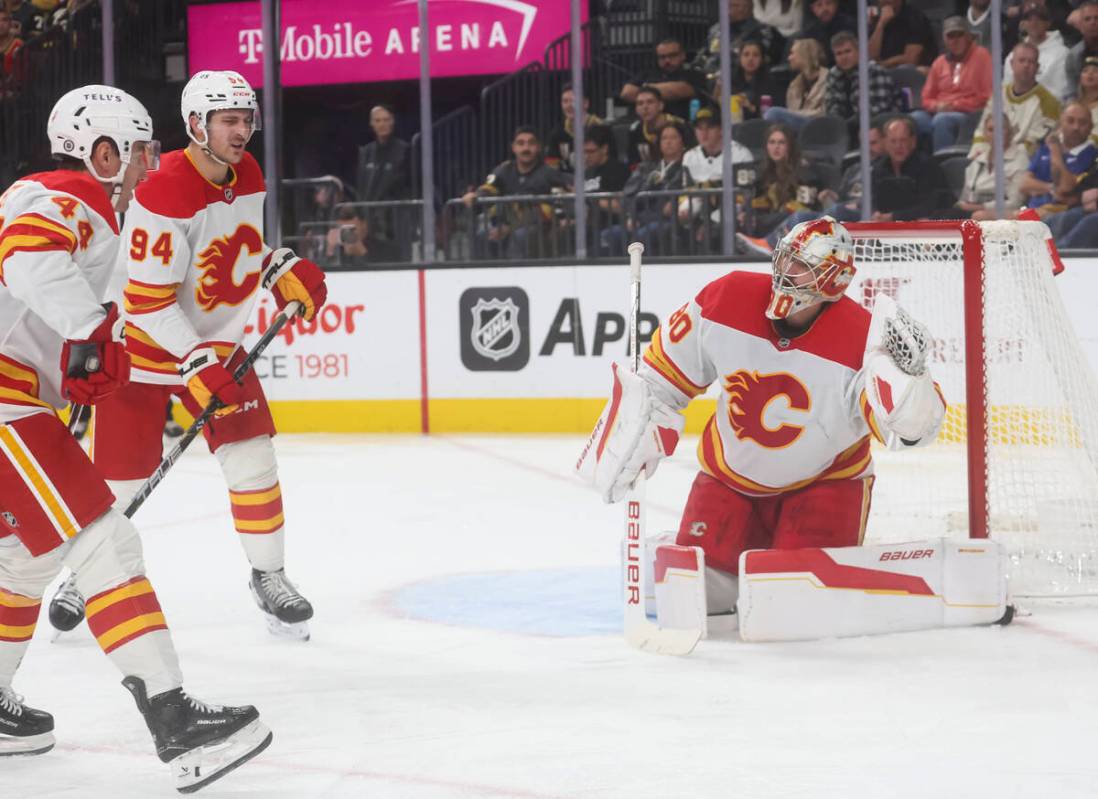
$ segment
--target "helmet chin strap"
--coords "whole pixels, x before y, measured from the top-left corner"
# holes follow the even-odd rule
[[[217,156],[208,145],[209,139],[209,134],[205,127],[205,123],[200,122],[198,126],[205,134],[206,142],[199,141],[192,132],[189,125],[187,130],[188,136],[206,155],[220,165],[225,166],[231,165]]]

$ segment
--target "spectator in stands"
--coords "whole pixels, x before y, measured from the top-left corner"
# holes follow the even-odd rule
[[[931,25],[926,15],[906,0],[878,0],[879,7],[870,7],[870,13],[877,12],[868,42],[869,57],[887,68],[906,64],[925,67],[930,65],[937,54],[937,47]]]
[[[811,37],[793,41],[788,60],[789,65],[797,74],[786,89],[786,107],[773,106],[763,116],[768,121],[781,122],[798,132],[809,118],[823,116],[828,70],[823,63],[824,51],[819,42]]]
[[[787,39],[799,33],[802,27],[804,18],[804,11],[802,0],[753,0],[753,10],[754,18],[762,24],[771,26],[777,29],[780,34]]]
[[[723,185],[723,143],[721,109],[713,104],[700,108],[695,120],[695,136],[699,144],[683,156],[684,185],[694,188],[716,188]],[[681,197],[678,206],[679,222],[693,229],[695,242],[706,242],[711,245],[719,242],[720,197]],[[729,137],[733,165],[750,163],[754,160],[751,151]]]
[[[838,0],[813,0],[810,6],[811,18],[802,35],[818,41],[825,56],[823,62],[828,67],[832,66],[834,62],[830,50],[830,43],[833,36],[839,32],[846,31],[856,34],[857,28],[857,23],[854,17],[840,11]]]
[[[619,96],[627,103],[634,103],[642,87],[650,86],[658,90],[667,112],[682,119],[688,118],[690,101],[705,92],[706,81],[703,73],[685,65],[686,54],[682,44],[677,39],[669,38],[659,42],[656,47],[657,68],[628,80]]]
[[[336,210],[335,219],[337,224],[327,232],[324,263],[345,267],[363,267],[367,265],[370,252],[368,241],[369,233],[369,226],[363,209],[345,205]],[[384,261],[384,257],[376,257],[374,261]]]
[[[1078,84],[1075,99],[1084,104],[1090,111],[1094,128],[1098,130],[1098,57],[1088,57],[1083,65]]]
[[[992,32],[992,21],[990,11],[991,0],[970,0],[967,10],[963,16],[968,29],[973,35],[977,43],[987,48],[991,48]]]
[[[780,123],[768,127],[766,143],[766,157],[756,181],[754,196],[750,203],[750,211],[741,212],[739,226],[746,236],[757,238],[766,236],[796,211],[819,210],[819,194],[824,184],[819,174],[808,161],[801,157],[796,135],[790,128]]]
[[[1003,103],[1004,169],[1006,180],[1006,199],[1008,207],[1018,207],[1022,202],[1021,183],[1028,165],[1040,142],[1057,125],[1060,114],[1060,103],[1047,88],[1037,82],[1038,66],[1038,49],[1031,42],[1021,42],[1014,47],[1009,60],[1014,64],[1013,79],[1003,84]],[[993,114],[993,102],[989,99],[976,130],[972,146],[968,153],[969,164],[965,173],[964,189],[957,206],[977,219],[994,218],[994,197],[995,177],[992,168],[992,143],[995,129],[999,124]]]
[[[16,35],[12,14],[0,5],[0,100],[16,93],[22,80],[22,58],[21,49],[24,41]]]
[[[733,122],[760,118],[761,98],[765,95],[772,96],[773,86],[761,44],[755,41],[747,41],[741,46],[737,62],[732,68],[729,92],[721,92],[719,80],[717,84],[717,97],[729,96],[736,99],[732,109],[740,108],[739,119],[733,109]]]
[[[1066,104],[1061,113],[1058,127],[1047,136],[1032,158],[1021,185],[1021,190],[1026,199],[1026,207],[1034,210],[1043,219],[1067,210],[1081,199],[1075,193],[1080,177],[1094,166],[1098,150],[1090,139],[1093,123],[1089,109],[1080,102],[1073,101]]]
[[[547,166],[542,160],[541,145],[537,132],[529,126],[519,126],[513,135],[512,144],[513,158],[498,165],[477,190],[468,192],[461,199],[468,208],[474,208],[477,198],[521,195],[545,195],[572,189],[571,177]],[[527,201],[518,201],[514,203],[490,203],[486,212],[487,230],[478,234],[475,249],[479,255],[506,253],[510,257],[535,257],[545,252],[548,244],[547,233],[554,215],[554,208],[550,204]]]
[[[1020,26],[1021,40],[1035,46],[1038,51],[1038,69],[1036,80],[1059,100],[1067,99],[1074,90],[1074,86],[1068,84],[1066,65],[1068,50],[1059,31],[1049,29],[1051,23],[1049,11],[1042,3],[1031,0],[1022,8]],[[1004,84],[1014,80],[1013,50],[1005,61],[1002,80]]]
[[[991,57],[987,49],[976,43],[963,17],[955,16],[945,20],[943,30],[946,52],[934,59],[922,92],[922,108],[912,112],[921,135],[931,137],[933,150],[938,151],[956,143],[960,129],[970,114],[980,113],[991,95],[992,77]]]
[[[729,8],[729,38],[734,52],[738,52],[743,43],[747,41],[756,41],[761,43],[768,63],[773,64],[780,63],[784,52],[785,44],[784,39],[773,26],[761,24],[753,15],[752,0],[728,0]],[[693,65],[705,74],[710,83],[716,80],[719,70],[720,46],[720,31],[719,22],[711,26],[708,33],[707,46],[700,51]]]
[[[411,185],[408,143],[394,136],[395,114],[389,106],[381,104],[370,110],[370,125],[376,139],[360,149],[357,174],[357,197],[360,202],[390,202],[409,199]],[[370,208],[366,214],[373,252],[385,252],[385,257],[396,259],[402,253],[405,261],[410,257],[411,231],[416,212],[411,206],[410,207]]]
[[[615,225],[603,231],[600,237],[602,253],[611,256],[619,256],[625,253],[626,238],[631,230],[633,239],[643,242],[648,250],[656,253],[669,251],[671,237],[675,232],[676,205],[674,196],[644,197],[641,192],[661,191],[682,188],[685,183],[682,160],[685,153],[686,133],[681,121],[663,121],[657,129],[660,158],[642,162],[630,176],[623,190],[628,217],[626,225]]]
[[[1077,25],[1083,39],[1071,48],[1066,58],[1065,65],[1067,80],[1070,87],[1078,84],[1085,60],[1090,57],[1098,57],[1098,0],[1085,0],[1072,15],[1077,17]]]
[[[662,96],[659,90],[650,86],[642,86],[637,92],[634,107],[637,120],[629,127],[629,142],[628,163],[632,169],[640,163],[658,158],[657,127],[666,122],[672,122],[681,125],[685,124],[683,119],[665,112]]]
[[[769,256],[781,238],[800,222],[814,220],[826,215],[843,222],[853,222],[861,219],[861,204],[863,192],[861,162],[856,162],[845,170],[838,192],[825,187],[820,191],[818,199],[824,211],[802,210],[792,214],[764,238],[754,238],[737,233],[737,239],[746,250]],[[871,127],[869,131],[869,153],[872,160],[884,155],[883,134],[880,127]]]
[[[1078,203],[1066,211],[1049,216],[1044,220],[1052,233],[1059,249],[1098,249],[1098,191],[1098,164],[1094,164],[1080,179],[1072,194]]]
[[[630,175],[628,167],[619,160],[610,156],[613,141],[611,129],[605,125],[594,125],[585,131],[584,149],[585,157],[585,191],[589,193],[612,193],[622,191]],[[622,208],[620,200],[615,198],[602,198],[588,202],[588,225],[587,230],[589,251],[593,249],[599,233],[615,224],[620,224]]]
[[[917,150],[917,131],[915,123],[909,116],[899,116],[886,123],[885,130],[884,155],[873,164],[872,175],[873,221],[904,221],[952,215],[953,198],[941,169],[933,157]]]
[[[574,172],[574,140],[575,94],[571,83],[567,83],[563,86],[561,94],[562,122],[552,129],[548,135],[545,161],[550,166],[565,172]],[[603,124],[603,120],[588,112],[590,104],[589,97],[585,96],[583,101],[584,111],[584,130],[586,131],[593,126]]]
[[[828,71],[825,93],[825,105],[826,113],[846,120],[852,143],[858,141],[859,127],[858,45],[856,35],[844,31],[834,36],[830,42],[836,65]],[[868,65],[870,116],[900,111],[902,107],[902,96],[888,73],[872,59]]]

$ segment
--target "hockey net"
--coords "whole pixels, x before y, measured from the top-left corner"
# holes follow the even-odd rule
[[[938,442],[928,448],[896,452],[876,450],[877,478],[867,537],[880,542],[946,536],[992,537],[1004,544],[1010,556],[1012,591],[1021,596],[1060,596],[1098,593],[1098,387],[1069,320],[1055,281],[1045,225],[1037,222],[976,222],[964,221],[849,225],[855,239],[858,274],[850,295],[872,308],[873,296],[884,291],[927,326],[935,341],[929,364],[950,405]]]

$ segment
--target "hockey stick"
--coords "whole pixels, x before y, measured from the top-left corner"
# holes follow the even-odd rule
[[[675,655],[687,655],[694,649],[702,635],[701,630],[662,628],[647,617],[645,605],[648,590],[645,489],[646,476],[643,469],[625,498],[625,524],[623,586],[625,638],[630,645],[647,652]],[[637,241],[627,246],[630,257],[631,299],[629,338],[631,371],[635,374],[639,371],[641,360],[639,334],[639,323],[641,292],[641,258],[645,246]]]
[[[141,487],[123,513],[127,518],[131,518],[206,425],[223,403],[215,396],[184,433],[171,451],[166,455],[153,473]],[[233,379],[239,383],[287,322],[297,313],[302,305],[296,301],[290,301],[272,321],[271,325],[236,369],[233,374]]]
[[[124,512],[126,518],[131,518],[209,421],[216,411],[224,404],[215,396],[187,430],[150,477],[146,480]],[[300,310],[301,304],[291,300],[272,321],[271,325],[233,373],[233,379],[239,383],[282,328]],[[71,571],[50,602],[51,623],[56,627],[51,640],[56,642],[62,633],[72,628],[59,628],[52,615],[59,596],[65,594],[72,576]],[[84,617],[83,598],[76,594],[80,602],[79,618],[72,614],[74,627]],[[75,405],[74,414],[82,407]]]

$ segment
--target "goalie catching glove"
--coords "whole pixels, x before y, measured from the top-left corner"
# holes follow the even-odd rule
[[[91,405],[128,383],[130,372],[130,358],[121,339],[121,326],[117,304],[109,303],[103,306],[106,312],[104,318],[84,340],[66,340],[63,345],[60,364],[62,372],[61,393],[64,398],[78,405]]]
[[[651,388],[644,379],[613,364],[614,382],[611,397],[604,409],[576,465],[576,472],[580,478],[594,485],[606,503],[620,501],[634,484],[642,469],[651,478],[662,458],[673,454],[684,427],[684,416],[653,394]]]
[[[938,386],[934,382],[926,365],[931,339],[925,327],[911,317],[889,297],[883,293],[876,296],[863,362],[866,398],[878,425],[880,436],[890,448],[926,445],[933,442],[945,417],[946,404]]]
[[[310,321],[325,303],[327,292],[324,272],[314,263],[298,256],[289,248],[279,248],[270,253],[264,263],[263,287],[271,291],[280,311],[291,301],[301,302],[301,313],[305,321]]]

